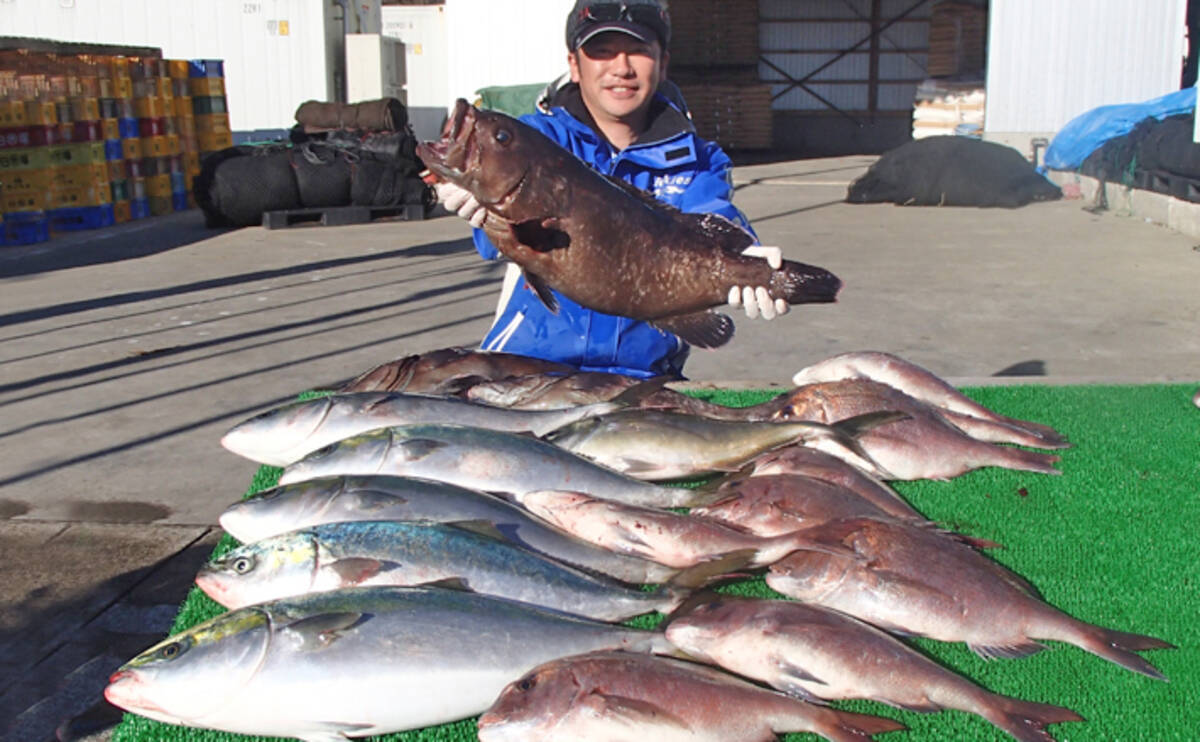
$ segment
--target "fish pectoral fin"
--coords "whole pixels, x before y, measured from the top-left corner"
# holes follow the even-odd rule
[[[795,664],[782,660],[777,660],[776,664],[779,669],[784,675],[786,680],[795,681],[801,681],[811,683],[817,683],[823,685],[828,685],[828,683],[813,675],[803,668]],[[802,691],[806,696],[811,694],[806,691]]]
[[[449,590],[454,590],[464,592],[474,592],[469,585],[462,577],[447,577],[421,584],[425,587],[434,587]]]
[[[704,348],[717,348],[728,342],[734,334],[734,323],[728,316],[711,310],[706,310],[689,314],[657,318],[649,322],[654,326],[676,335],[693,346]]]
[[[510,228],[513,235],[520,244],[532,250],[539,252],[548,252],[552,250],[568,248],[571,243],[571,237],[564,229],[560,219],[552,217],[533,219],[511,224]]]
[[[412,438],[400,442],[396,447],[402,452],[404,460],[409,462],[421,459],[440,449],[450,445],[445,442],[432,439]]]
[[[559,304],[556,298],[550,289],[539,276],[523,269],[523,273],[526,283],[531,287],[542,302],[551,313],[555,315],[559,314]]]
[[[978,645],[968,643],[968,647],[976,654],[984,659],[1009,658],[1019,658],[1026,657],[1044,650],[1046,647],[1038,642],[1026,639],[1012,644],[1004,645]]]
[[[608,464],[613,468],[632,477],[637,478],[660,471],[662,467],[660,461],[648,461],[644,459],[627,457],[613,458]]]
[[[368,723],[336,722],[317,722],[312,729],[297,737],[304,742],[346,742],[351,735],[360,736],[367,730],[372,729],[375,725]]]
[[[376,559],[356,557],[339,559],[331,563],[329,567],[339,578],[344,586],[349,586],[357,585],[378,575],[385,570],[385,563]]]
[[[665,709],[650,702],[639,699],[593,692],[580,701],[581,705],[596,716],[614,720],[636,727],[647,725],[670,726],[689,732],[692,728],[688,722]]]
[[[342,634],[370,619],[370,614],[358,612],[336,612],[308,616],[289,623],[281,631],[293,640],[301,650],[318,650],[328,646],[341,637]]]

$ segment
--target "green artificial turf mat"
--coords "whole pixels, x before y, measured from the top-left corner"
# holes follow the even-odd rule
[[[1004,544],[988,554],[1032,582],[1050,604],[1083,621],[1166,639],[1179,648],[1141,653],[1171,680],[1166,683],[1138,675],[1069,645],[1046,641],[1048,650],[1024,659],[984,661],[961,645],[914,639],[915,645],[944,664],[994,692],[1072,708],[1087,721],[1053,726],[1048,730],[1057,740],[1191,741],[1200,729],[1200,552],[1195,531],[1200,527],[1200,411],[1189,401],[1195,385],[975,387],[964,391],[975,400],[1003,414],[1053,425],[1075,444],[1061,453],[1062,477],[986,468],[946,482],[899,482],[894,485],[922,514],[957,530]],[[918,715],[871,702],[844,702],[836,707],[900,719],[910,730],[876,736],[883,740],[1009,740],[1008,736],[976,716],[954,711]],[[259,738],[172,726],[127,714],[112,736],[112,742],[229,742]],[[418,742],[475,740],[475,721],[467,721],[373,739]],[[180,609],[173,631],[191,626],[224,610],[195,588]],[[698,396],[733,405],[753,404],[774,395],[767,392],[707,392]],[[721,589],[756,596],[775,595],[758,579]],[[250,487],[251,493],[274,485],[281,470],[263,466]],[[227,535],[215,549],[222,554],[236,543]],[[659,617],[647,616],[630,623],[652,627]],[[816,739],[811,735],[784,735],[785,740]]]

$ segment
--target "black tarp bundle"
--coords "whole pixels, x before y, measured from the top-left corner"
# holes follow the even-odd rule
[[[1193,143],[1194,114],[1179,114],[1159,119],[1150,116],[1141,121],[1128,133],[1108,140],[1086,158],[1079,168],[1080,173],[1108,182],[1137,186],[1158,182],[1170,184],[1171,178],[1200,183],[1200,144]],[[1196,189],[1177,188],[1172,190],[1172,195],[1196,201]]]
[[[311,124],[299,123],[291,132],[291,141],[238,146],[207,155],[193,184],[196,199],[210,227],[240,227],[261,224],[265,211],[346,206],[393,206],[419,204],[429,210],[435,203],[434,192],[419,177],[424,167],[415,152],[417,142],[407,122],[403,106],[393,99],[359,104],[365,112],[358,116],[333,103],[315,110],[307,102],[296,114],[311,119],[304,111],[335,112],[322,121],[356,121],[400,127],[394,130],[348,129],[314,132]]]
[[[1029,161],[1010,147],[962,136],[935,136],[909,142],[886,153],[849,187],[846,201],[853,203],[893,202],[902,205],[938,206],[1017,207],[1036,201],[1061,199],[1061,190],[1038,173]]]

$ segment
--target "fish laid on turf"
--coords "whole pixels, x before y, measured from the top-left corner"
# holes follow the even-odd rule
[[[410,586],[452,581],[471,591],[516,600],[600,620],[619,621],[653,611],[669,613],[694,589],[729,570],[722,567],[703,572],[685,572],[671,585],[646,592],[563,564],[478,529],[479,524],[443,524],[388,521],[361,521],[312,526],[241,546],[205,565],[195,578],[196,584],[221,605],[232,608],[309,593],[359,586],[397,585]]]
[[[442,140],[418,144],[418,156],[437,177],[468,190],[488,212],[482,228],[499,251],[521,267],[528,282],[551,311],[558,309],[552,288],[585,307],[610,314],[644,320],[699,347],[716,348],[733,337],[733,321],[711,309],[727,303],[733,287],[763,286],[773,298],[783,298],[791,304],[834,301],[842,281],[825,269],[786,260],[776,271],[763,259],[740,254],[755,241],[748,231],[716,214],[686,214],[621,181],[601,174],[530,126],[498,112],[477,110],[459,99]]]
[[[840,543],[855,553],[851,556],[799,551],[772,565],[765,580],[770,587],[785,595],[849,614],[885,630],[951,642],[964,642],[982,658],[1027,656],[1045,648],[1035,640],[1048,639],[1072,644],[1128,669],[1153,678],[1164,679],[1161,673],[1134,651],[1173,647],[1157,638],[1107,629],[1080,621],[1044,602],[1026,581],[967,546],[933,532],[892,521],[855,519],[832,522],[809,529],[830,543]]]
[[[450,347],[407,356],[381,364],[364,372],[337,389],[340,393],[363,392],[403,392],[442,395],[458,394],[475,382],[547,372],[569,373],[576,369],[564,364],[503,352],[491,352],[459,347]]]
[[[724,497],[713,504],[692,509],[688,515],[703,517],[762,536],[775,536],[811,527],[835,520],[858,517],[896,519],[920,527],[937,529],[936,525],[917,514],[910,516],[899,516],[888,513],[851,490],[813,477],[786,474],[780,475],[747,477],[722,484],[717,492]],[[948,536],[980,548],[996,547],[994,542],[977,539],[953,532],[943,531]]]
[[[220,517],[220,525],[240,542],[247,543],[294,530],[328,523],[379,520],[447,522],[478,521],[492,523],[508,540],[557,560],[626,582],[639,584],[668,582],[679,571],[642,558],[611,552],[570,535],[530,516],[525,510],[498,497],[436,480],[387,476],[356,476],[352,477],[321,477],[280,486],[255,494],[228,507]]]
[[[473,401],[516,409],[549,410],[608,401],[644,380],[616,374],[596,372],[578,372],[569,374],[545,373],[478,383],[466,390],[465,395]],[[732,407],[714,403],[664,387],[640,397],[633,406],[645,409],[665,410],[723,420],[770,420],[786,400],[783,394],[763,403],[746,407]],[[662,378],[659,383],[668,384],[672,379]]]
[[[332,742],[430,726],[473,716],[485,711],[506,685],[543,662],[564,656],[602,650],[671,652],[661,633],[642,631],[577,617],[523,603],[461,591],[432,588],[379,587],[346,589],[260,604],[229,612],[170,637],[120,667],[110,679],[104,696],[117,707],[160,721],[244,734],[298,738],[307,742]]]
[[[864,742],[876,734],[905,728],[894,720],[819,706],[757,686],[713,668],[679,660],[643,657],[621,652],[604,652],[560,659],[544,664],[507,686],[489,710],[479,718],[479,742],[703,742],[768,742],[787,732],[812,732],[835,742]]]
[[[655,410],[629,409],[578,421],[560,428],[545,436],[544,440],[635,478],[654,481],[667,480],[714,472],[735,471],[759,454],[790,444],[817,445],[818,440],[830,450],[870,461],[870,457],[858,443],[859,437],[872,429],[904,417],[904,413],[876,412],[830,425],[806,421],[784,422],[737,422]]]
[[[751,476],[766,476],[778,474],[792,474],[813,477],[851,490],[881,509],[897,517],[921,517],[920,513],[914,509],[893,489],[883,481],[862,469],[826,452],[804,446],[788,446],[756,457],[747,468]]]
[[[1054,445],[1066,444],[1066,438],[1052,427],[1039,423],[1008,417],[995,412],[967,397],[944,380],[924,368],[891,354],[877,351],[859,351],[840,354],[802,369],[793,376],[793,383],[797,385],[854,378],[871,379],[891,386],[913,397],[952,411],[989,421],[1022,429],[1039,437],[1047,444]]]
[[[708,500],[710,494],[639,481],[546,442],[529,436],[452,424],[419,424],[386,428],[348,438],[314,452],[283,470],[281,485],[321,476],[389,474],[437,479],[473,489],[514,494],[548,488],[574,489],[622,502],[657,507],[689,507]]]
[[[1044,728],[1047,724],[1083,720],[1077,713],[1062,707],[1026,701],[993,693],[942,667],[894,637],[847,615],[795,601],[738,599],[721,595],[689,604],[673,617],[666,629],[667,638],[692,657],[708,661],[737,674],[769,684],[778,690],[810,700],[869,699],[909,710],[924,712],[955,709],[977,714],[1022,742],[1053,742]]]
[[[220,442],[227,450],[260,463],[276,466],[285,466],[322,447],[351,436],[384,427],[423,423],[452,423],[512,432],[528,432],[541,435],[580,419],[617,410],[625,405],[615,401],[554,411],[511,410],[458,399],[395,392],[389,393],[364,392],[332,395],[284,404],[239,423],[224,435]]]
[[[861,379],[803,385],[789,393],[788,402],[779,413],[779,420],[803,420],[832,424],[879,410],[898,410],[906,413],[906,418],[867,430],[857,439],[861,446],[894,479],[949,479],[981,467],[992,466],[1050,474],[1061,474],[1053,465],[1060,456],[990,443],[972,437],[950,423],[931,406],[882,383]],[[827,440],[815,440],[811,445],[837,455],[842,448],[832,449]]]
[[[830,546],[800,530],[773,537],[759,536],[724,525],[715,521],[669,511],[626,505],[576,492],[544,490],[515,496],[517,500],[532,513],[585,540],[614,551],[636,555],[674,567],[685,568],[733,554],[745,554],[744,565],[751,568],[769,565],[798,549],[835,549],[844,554],[852,553],[838,545]]]

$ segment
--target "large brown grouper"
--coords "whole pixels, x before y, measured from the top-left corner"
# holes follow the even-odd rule
[[[623,182],[599,173],[531,127],[499,112],[476,110],[460,98],[441,141],[420,143],[416,152],[433,174],[470,192],[488,212],[483,229],[499,251],[522,268],[527,281],[551,310],[558,309],[552,288],[585,307],[610,314],[644,320],[699,347],[720,347],[733,336],[732,319],[711,309],[726,303],[733,287],[765,286],[771,297],[793,304],[834,301],[842,281],[822,268],[785,260],[776,271],[764,259],[740,254],[755,241],[749,232],[719,215],[686,214]]]

